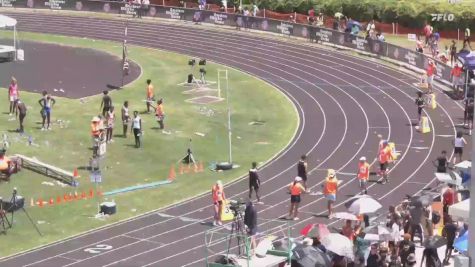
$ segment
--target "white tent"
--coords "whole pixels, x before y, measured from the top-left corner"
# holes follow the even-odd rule
[[[452,205],[452,206],[449,207],[449,215],[456,218],[463,219],[466,221],[468,221],[470,213],[470,199],[467,199],[463,201]]]
[[[17,23],[16,19],[5,16],[0,14],[0,28],[11,27],[15,27]]]
[[[0,56],[3,54],[7,55],[7,58],[12,58],[9,55],[13,54],[14,55],[13,59],[16,60],[18,59],[23,60],[23,50],[18,50],[17,52],[17,34],[16,30],[17,20],[13,18],[4,15],[0,15],[0,29],[9,28],[13,28],[13,46],[10,46],[0,45]]]

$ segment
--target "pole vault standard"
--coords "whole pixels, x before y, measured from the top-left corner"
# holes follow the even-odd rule
[[[229,104],[230,100],[229,82],[228,71],[227,69],[223,70],[222,69],[218,69],[218,96],[220,99],[221,95],[221,85],[222,87],[221,79],[224,78],[226,82],[225,83],[226,104],[227,108],[227,119],[228,141],[228,151],[229,153],[228,158],[228,162],[222,162],[217,164],[216,168],[219,170],[228,170],[233,168],[232,149],[232,135],[231,114],[232,112]]]

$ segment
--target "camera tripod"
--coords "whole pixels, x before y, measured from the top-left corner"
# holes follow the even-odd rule
[[[14,219],[15,208],[20,207],[18,206],[17,205],[17,190],[15,187],[13,190],[12,197],[10,201],[11,205],[7,211],[5,212],[11,212],[11,222],[8,222],[8,219],[7,221],[9,225],[9,229],[13,227]],[[35,222],[32,219],[29,214],[22,205],[20,208],[25,214],[29,220],[40,236],[43,236]]]
[[[181,162],[187,164],[196,164],[196,162],[192,153],[192,149],[191,147],[192,143],[192,139],[190,137],[189,141],[189,145],[188,147],[186,156],[181,159]]]
[[[2,233],[6,234],[7,228],[5,224],[7,224],[8,227],[11,227],[11,225],[6,215],[6,212],[3,207],[3,201],[1,197],[0,198],[0,222],[1,226],[3,229]]]
[[[229,252],[231,248],[233,238],[236,238],[237,242],[238,250],[238,255],[241,255],[247,251],[246,240],[246,233],[244,227],[244,220],[242,212],[233,210],[234,216],[231,228],[231,232],[228,244],[227,255],[229,255]]]

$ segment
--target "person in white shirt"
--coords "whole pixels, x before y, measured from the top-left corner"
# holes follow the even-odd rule
[[[252,16],[256,17],[258,12],[259,12],[259,9],[255,3],[252,8]]]
[[[138,111],[134,111],[134,118],[132,121],[132,125],[131,129],[133,133],[135,138],[135,142],[136,148],[140,148],[141,146],[141,140],[140,140],[142,133],[142,122],[140,116],[138,115]]]
[[[368,24],[366,29],[368,36],[372,39],[376,39],[375,28],[375,24],[374,20],[371,20]]]
[[[454,145],[454,152],[453,163],[455,164],[462,161],[463,149],[464,145],[468,143],[466,141],[463,137],[463,136],[462,132],[458,131],[455,139],[453,143]],[[458,157],[458,162],[457,160]]]

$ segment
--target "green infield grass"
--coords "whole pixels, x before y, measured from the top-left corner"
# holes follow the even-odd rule
[[[9,120],[6,88],[0,88],[0,122],[0,134],[6,134],[10,146],[6,155],[22,154],[69,171],[79,168],[79,187],[59,186],[52,179],[25,169],[12,176],[10,182],[0,182],[0,196],[9,199],[14,186],[26,200],[25,207],[44,235],[40,237],[22,212],[15,213],[13,229],[9,229],[6,235],[0,235],[0,258],[68,237],[172,204],[208,191],[216,180],[231,181],[245,174],[253,161],[265,163],[287,146],[294,135],[298,124],[298,117],[294,106],[281,92],[264,82],[240,71],[229,68],[229,88],[231,92],[233,160],[242,167],[230,171],[218,173],[209,170],[208,166],[215,160],[227,160],[228,148],[226,101],[202,106],[184,102],[190,96],[182,94],[185,89],[177,84],[183,82],[189,72],[188,62],[189,56],[129,45],[129,58],[141,66],[143,72],[139,79],[122,89],[110,93],[116,108],[116,121],[115,134],[121,134],[120,109],[124,100],[130,101],[130,110],[144,111],[145,82],[149,77],[154,81],[155,93],[164,98],[167,134],[155,128],[159,125],[152,114],[141,114],[144,126],[143,149],[135,149],[133,137],[114,137],[115,142],[107,146],[107,153],[102,165],[103,181],[97,189],[104,192],[131,186],[166,180],[172,165],[178,174],[178,162],[185,154],[190,138],[196,160],[204,163],[205,172],[178,175],[174,183],[160,187],[115,195],[44,206],[30,206],[30,199],[48,201],[64,194],[96,191],[96,184],[90,183],[89,172],[85,169],[91,156],[90,119],[99,113],[101,96],[90,96],[83,101],[56,97],[57,103],[53,111],[52,121],[61,120],[65,122],[62,129],[54,122],[52,131],[39,131],[40,109],[38,104],[39,94],[21,92],[22,99],[29,109],[25,125],[27,135],[21,136],[13,131],[18,128],[18,122]],[[122,44],[95,40],[29,33],[20,33],[23,40],[58,43],[65,45],[91,48],[108,52],[119,58],[122,54]],[[94,218],[98,210],[98,203],[107,200],[117,202],[117,214],[103,220]],[[217,81],[217,69],[228,68],[208,61],[207,67],[207,80]],[[31,135],[32,145],[27,140]],[[264,122],[253,125],[253,121]],[[4,87],[9,81],[2,81]]]

